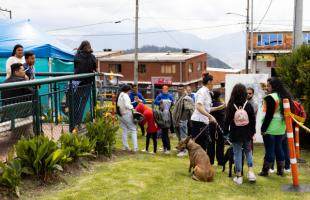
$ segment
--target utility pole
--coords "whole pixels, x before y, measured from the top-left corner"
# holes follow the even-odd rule
[[[251,45],[250,44],[251,52],[251,67],[252,73],[256,74],[256,67],[254,67],[253,58],[253,47],[254,43],[253,45],[254,40],[252,39],[254,39],[253,26],[254,19],[253,16],[254,15],[253,12],[254,12],[253,7],[253,0],[251,0],[251,39],[250,37]]]
[[[294,23],[293,40],[293,49],[298,48],[298,46],[302,45],[303,43],[303,35],[302,28],[303,10],[303,0],[294,0]]]
[[[246,40],[246,56],[245,71],[247,75],[249,71],[248,60],[249,53],[248,42],[249,26],[249,0],[247,0],[247,8],[246,23],[246,38],[245,36]]]
[[[138,18],[139,4],[139,0],[136,0],[136,8],[135,25],[135,47],[134,64],[134,84],[137,85],[138,85]]]
[[[10,19],[12,19],[12,10],[9,10],[0,8],[0,11],[7,12],[9,13]]]

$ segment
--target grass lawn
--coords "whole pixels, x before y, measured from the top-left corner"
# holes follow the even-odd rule
[[[169,200],[225,199],[239,200],[266,199],[310,199],[310,193],[285,193],[281,191],[281,186],[292,182],[291,175],[283,178],[274,174],[267,178],[258,176],[257,183],[251,184],[245,179],[244,184],[240,186],[235,185],[228,176],[228,171],[222,173],[221,168],[216,166],[215,168],[217,172],[214,182],[208,183],[199,182],[192,180],[187,172],[189,161],[187,157],[181,158],[176,157],[175,152],[167,157],[160,152],[156,155],[140,153],[129,155],[116,156],[111,162],[95,162],[93,169],[79,175],[70,175],[65,177],[69,185],[61,184],[57,184],[45,187],[40,192],[36,193],[23,190],[22,199],[31,199],[54,200],[58,199],[69,200],[87,199],[88,200],[103,199],[112,200],[117,199],[122,200],[126,199],[133,200],[141,199],[142,200],[152,199]],[[310,152],[302,151],[302,157],[308,161],[308,164],[299,165],[300,177],[300,183],[310,183]],[[258,145],[255,149],[254,157],[255,173],[259,172],[262,165],[263,151],[263,147]],[[140,150],[145,147],[144,138],[139,137]],[[121,138],[119,133],[117,147],[121,149]],[[177,144],[175,137],[172,141],[173,147]],[[159,139],[159,147],[162,143]]]

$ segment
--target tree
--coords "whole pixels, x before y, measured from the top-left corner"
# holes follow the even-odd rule
[[[294,50],[291,54],[287,54],[279,57],[277,61],[276,67],[276,72],[279,77],[290,89],[295,99],[300,100],[304,106],[308,115],[308,121],[307,125],[309,125],[310,111],[310,46],[302,45],[298,49]],[[303,136],[307,136],[307,139],[305,141],[310,140],[309,134],[307,135],[303,134]]]

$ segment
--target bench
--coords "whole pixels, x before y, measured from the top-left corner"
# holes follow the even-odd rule
[[[32,124],[33,120],[33,102],[31,101],[27,101],[23,102],[14,103],[6,105],[0,107],[0,132],[2,132],[16,129],[17,128],[27,125]]]

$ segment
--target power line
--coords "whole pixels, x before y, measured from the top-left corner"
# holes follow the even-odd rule
[[[161,25],[155,18],[150,16],[150,15],[147,14],[149,17],[151,19],[165,32],[168,36],[169,37],[174,41],[176,45],[177,45],[181,48],[184,46],[179,42],[168,32],[162,27],[164,26],[161,26]]]
[[[258,26],[253,30],[257,30],[263,21],[267,14],[272,4],[273,0],[270,0],[270,2],[263,16],[259,22]]]
[[[234,23],[232,24],[227,24],[212,26],[207,26],[191,28],[178,29],[174,29],[162,31],[151,31],[141,32],[138,34],[152,34],[170,32],[184,31],[193,30],[199,30],[217,28],[226,27],[236,25],[240,25],[245,23]],[[94,37],[99,36],[97,37],[106,36],[118,36],[133,35],[134,33],[130,32],[132,33],[121,33],[103,34],[54,34],[52,35],[61,36],[72,36],[72,37],[77,36],[81,36],[88,37],[86,36],[92,37]]]
[[[49,30],[46,31],[48,32],[52,32],[59,31],[68,30],[82,28],[92,26],[104,24],[113,23],[121,23],[123,21],[127,20],[131,20],[130,18],[126,18],[124,19],[113,21],[104,21],[90,24],[86,24],[77,26],[72,26],[60,28]]]

